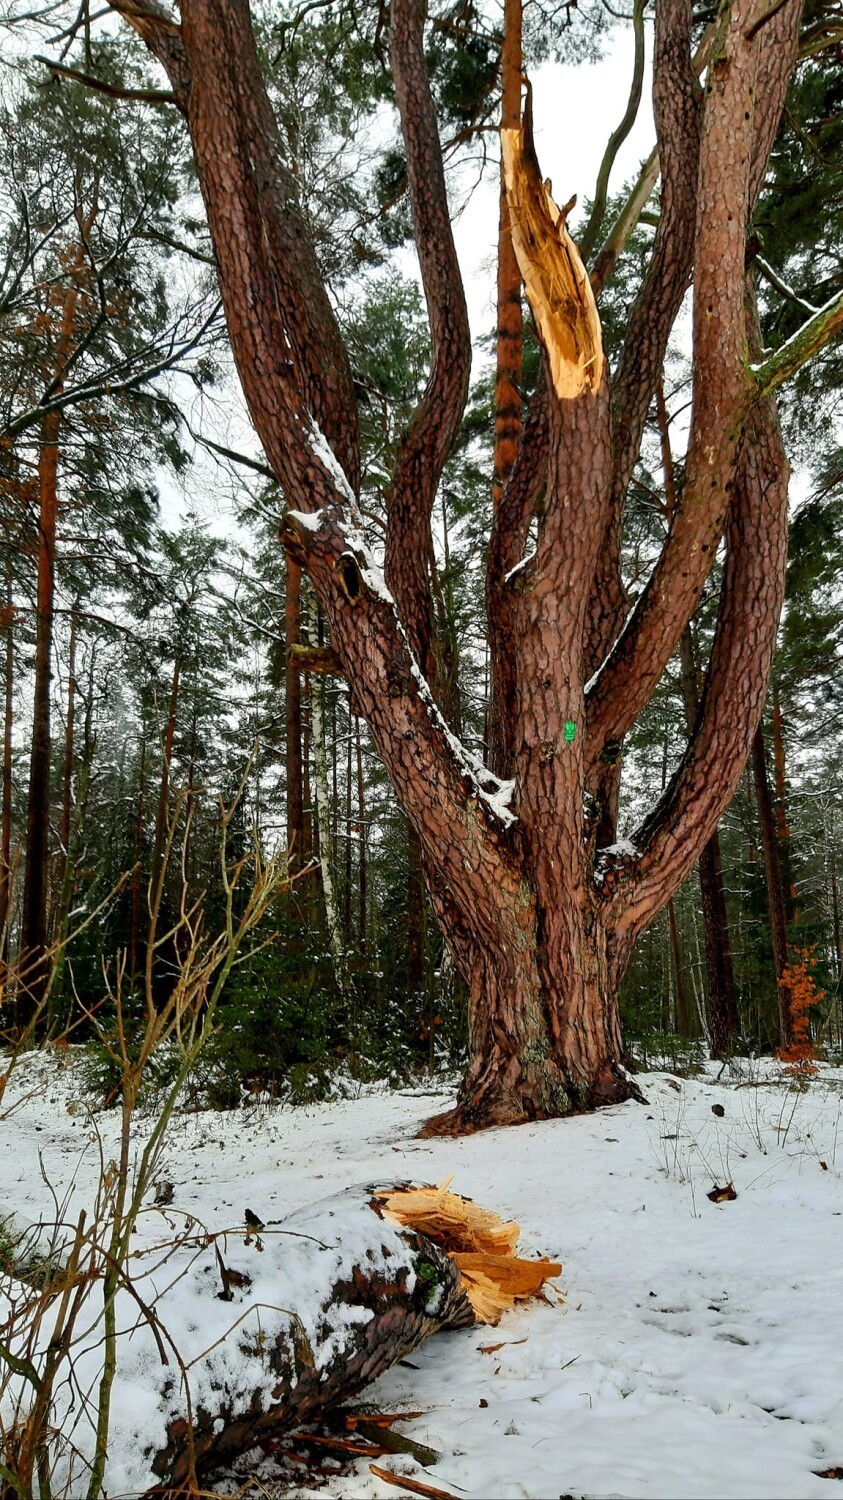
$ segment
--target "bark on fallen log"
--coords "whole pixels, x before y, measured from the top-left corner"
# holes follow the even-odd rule
[[[230,1461],[262,1438],[294,1430],[341,1406],[436,1330],[496,1321],[515,1298],[532,1295],[561,1267],[550,1261],[524,1261],[513,1254],[519,1228],[445,1190],[395,1184],[357,1187],[265,1226],[243,1205],[243,1227],[216,1232],[190,1224],[170,1243],[161,1241],[157,1214],[141,1235],[129,1266],[133,1283],[117,1295],[117,1357],[104,1488],[106,1496],[170,1493]],[[103,1324],[96,1310],[102,1282],[94,1278],[73,1350],[73,1381],[60,1384],[52,1413],[53,1431],[63,1434],[52,1486],[56,1493],[85,1493],[94,1450],[93,1409],[75,1399],[72,1390],[96,1393],[103,1362]],[[47,1346],[52,1329],[45,1315],[38,1338]]]
[[[251,1319],[249,1334],[234,1329],[206,1360],[211,1379],[201,1379],[194,1399],[192,1426],[176,1385],[171,1389],[166,1443],[150,1456],[150,1468],[160,1484],[177,1485],[186,1479],[193,1461],[199,1474],[224,1463],[266,1434],[290,1431],[354,1396],[429,1335],[445,1327],[467,1326],[476,1321],[453,1258],[424,1235],[386,1220],[371,1188],[357,1188],[227,1244],[225,1252],[226,1272],[239,1286],[235,1300],[227,1304],[233,1323],[237,1305],[247,1306],[261,1295],[260,1338]],[[259,1289],[269,1269],[287,1309],[267,1306]],[[167,1323],[166,1306],[160,1306],[161,1321]],[[193,1281],[200,1286],[205,1266]]]

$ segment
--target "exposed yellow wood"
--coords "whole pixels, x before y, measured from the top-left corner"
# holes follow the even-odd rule
[[[560,1274],[561,1264],[544,1259],[528,1260],[514,1254],[521,1229],[516,1223],[503,1221],[497,1214],[447,1191],[450,1178],[437,1188],[431,1187],[379,1191],[377,1195],[386,1216],[425,1235],[450,1253],[459,1269],[464,1290],[478,1322],[495,1325],[516,1300],[539,1295],[546,1280]]]
[[[554,201],[548,183],[542,180],[532,143],[529,106],[521,127],[501,129],[501,146],[512,239],[525,288],[549,365],[553,387],[560,399],[573,399],[587,391],[597,391],[602,378],[604,361],[600,320],[590,281],[575,244],[566,228],[567,209],[560,209]]]

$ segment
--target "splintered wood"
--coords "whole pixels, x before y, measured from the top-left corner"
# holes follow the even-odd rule
[[[377,1196],[387,1217],[426,1236],[449,1253],[459,1269],[462,1285],[478,1322],[493,1325],[517,1300],[539,1295],[546,1280],[561,1274],[561,1264],[546,1259],[528,1260],[514,1254],[521,1228],[516,1223],[503,1221],[497,1214],[446,1190],[452,1178],[448,1178],[441,1186],[379,1191]]]
[[[548,358],[553,386],[559,399],[572,399],[587,391],[596,392],[601,383],[604,361],[601,326],[593,291],[579,252],[566,227],[566,209],[560,209],[553,200],[548,182],[543,182],[533,146],[529,93],[523,126],[500,130],[505,187],[513,246],[535,321]]]

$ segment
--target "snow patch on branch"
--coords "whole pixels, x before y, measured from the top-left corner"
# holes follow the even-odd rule
[[[602,883],[605,879],[611,865],[624,860],[630,861],[640,859],[641,852],[632,841],[626,838],[622,838],[610,845],[601,847],[597,850],[595,862],[594,876],[595,882]]]
[[[323,516],[322,511],[309,512],[295,511],[290,510],[286,512],[287,517],[297,525],[313,533],[319,530],[322,524]]]
[[[504,584],[508,583],[522,571],[532,560],[536,554],[536,549],[534,548],[530,552],[524,555],[518,563],[504,575]]]
[[[464,778],[472,784],[473,792],[505,827],[518,820],[510,808],[516,782],[501,780],[485,766],[480,758],[472,753],[450,729],[434,698],[429,685],[414,655],[394,597],[388,587],[382,570],[376,561],[365,537],[362,517],[356,498],[340,465],[317,423],[311,418],[307,432],[307,439],[313,452],[328,473],[347,509],[342,525],[345,538],[358,563],[363,581],[373,594],[391,607],[397,627],[410,658],[411,670],[430,718],[447,742]],[[308,516],[309,529],[316,531],[312,516]]]

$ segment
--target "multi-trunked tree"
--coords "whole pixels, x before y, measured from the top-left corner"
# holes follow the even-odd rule
[[[603,355],[598,305],[624,239],[655,183],[655,157],[588,275],[537,167],[527,117],[505,120],[501,135],[507,208],[518,265],[544,352],[544,377],[524,419],[519,452],[496,508],[488,549],[487,596],[492,678],[492,769],[477,764],[448,729],[447,674],[436,639],[429,567],[432,504],[466,404],[470,362],[469,324],[449,216],[442,154],[424,54],[425,10],[420,0],[391,0],[390,62],[406,150],[416,239],[430,322],[431,366],[427,389],[400,447],[391,483],[383,573],[367,549],[358,509],[359,457],[355,390],[351,367],[284,156],[260,64],[247,0],[181,0],[179,20],[154,0],[113,0],[162,65],[190,131],[235,359],[256,432],[288,503],[280,540],[309,577],[329,622],[331,645],[419,841],[431,902],[469,991],[471,1056],[457,1106],[433,1128],[457,1130],[551,1116],[627,1098],[636,1090],[624,1067],[617,996],[632,945],[691,869],[736,788],[761,714],[775,643],[785,577],[788,471],[772,392],[842,325],[840,301],[817,312],[782,350],[760,356],[748,235],[797,55],[802,0],[738,0],[724,6],[694,54],[690,0],[656,0],[653,90],[661,190],[653,250],[614,372]],[[692,616],[722,540],[726,539],[716,631],[693,730],[681,765],[630,842],[615,840],[620,746],[647,702]],[[653,575],[630,610],[619,566],[624,502],[675,320],[689,286],[693,286],[693,407],[683,483]]]

